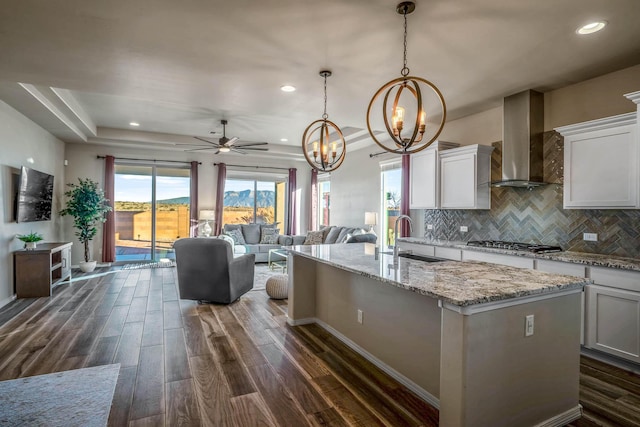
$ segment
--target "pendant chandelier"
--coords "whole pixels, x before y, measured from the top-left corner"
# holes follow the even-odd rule
[[[415,3],[411,1],[406,1],[398,4],[396,8],[397,13],[402,14],[404,18],[404,61],[400,77],[390,81],[381,87],[375,94],[370,102],[367,112],[367,127],[370,135],[375,142],[386,151],[398,154],[409,154],[417,152],[426,148],[437,139],[443,129],[446,118],[446,108],[444,99],[440,91],[434,84],[422,78],[408,75],[410,71],[407,65],[407,15],[415,11]],[[425,132],[427,128],[427,119],[423,89],[431,90],[439,101],[442,114],[440,125],[430,138],[424,139]],[[373,107],[383,94],[382,109],[382,116],[390,140],[379,141],[371,127]],[[408,101],[415,102],[415,107],[406,110],[399,103]],[[400,99],[404,91],[405,97]]]
[[[323,70],[319,73],[324,79],[324,112],[322,118],[311,123],[304,132],[302,139],[302,149],[307,161],[314,169],[324,172],[330,172],[339,168],[344,160],[346,153],[346,143],[342,132],[336,124],[328,120],[327,107],[327,77],[331,76],[331,71]]]

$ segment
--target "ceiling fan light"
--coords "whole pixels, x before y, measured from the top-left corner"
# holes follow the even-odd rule
[[[219,151],[223,153],[227,153],[230,152],[230,148],[223,146],[219,148]]]
[[[576,33],[583,35],[590,34],[603,30],[607,23],[606,21],[596,21],[587,24],[580,27],[576,30]]]

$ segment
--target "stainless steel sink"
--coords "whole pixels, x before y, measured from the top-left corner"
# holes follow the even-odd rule
[[[448,261],[450,260],[435,257],[431,256],[415,254],[410,252],[400,252],[398,256],[401,257],[427,262],[437,262]],[[385,251],[379,253],[382,254],[393,255],[393,251]]]
[[[430,256],[414,254],[410,253],[400,253],[399,256],[400,257],[427,262],[436,262],[449,261],[446,259],[444,259]]]

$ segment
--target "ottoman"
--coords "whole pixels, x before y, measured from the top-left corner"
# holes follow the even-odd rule
[[[285,274],[280,274],[278,275],[274,275],[268,278],[266,284],[266,291],[269,297],[273,299],[284,299],[288,298],[288,276]]]

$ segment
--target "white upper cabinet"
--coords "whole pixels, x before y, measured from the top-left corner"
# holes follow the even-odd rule
[[[440,153],[440,189],[441,209],[490,209],[491,201],[490,177],[491,173],[491,154],[493,147],[475,144],[447,150]]]
[[[410,209],[433,209],[440,208],[440,175],[439,154],[441,150],[451,149],[459,146],[459,144],[439,141],[436,141],[426,149],[411,155],[410,176]]]
[[[564,138],[564,209],[611,209],[640,208],[640,144],[637,113],[629,113],[562,127],[556,129]]]

